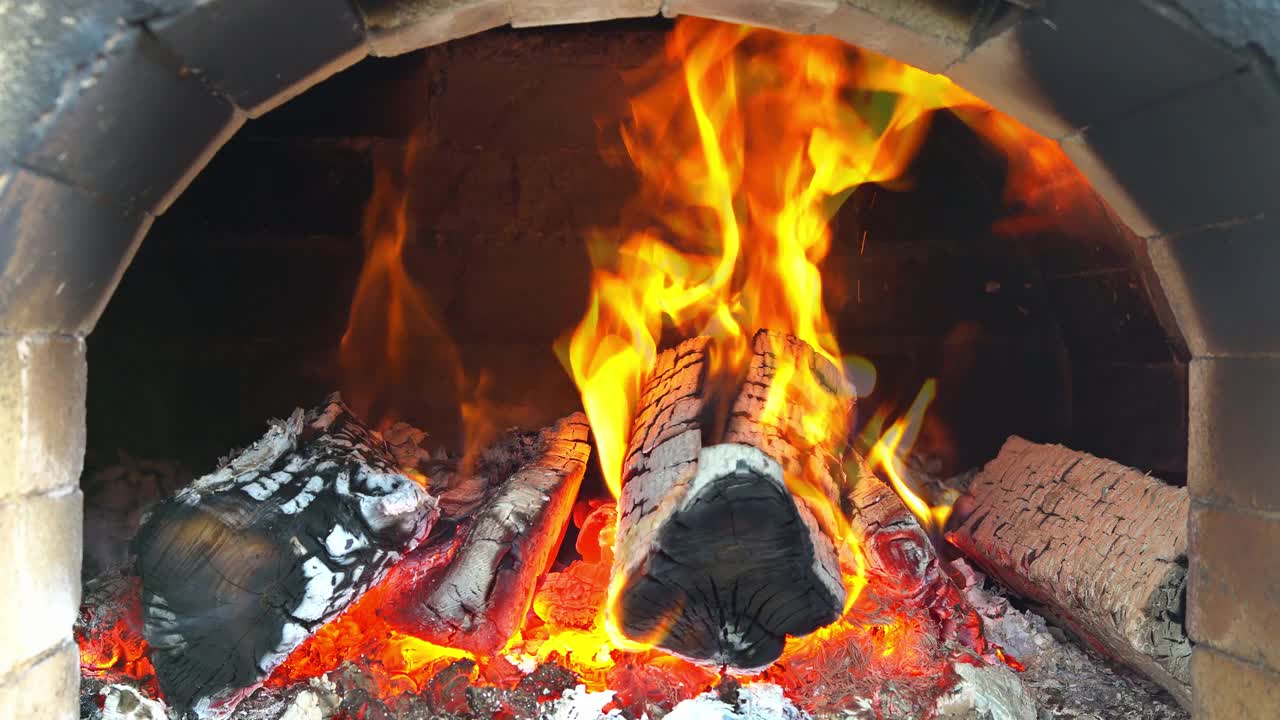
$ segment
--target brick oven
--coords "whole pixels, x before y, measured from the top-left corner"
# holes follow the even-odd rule
[[[339,383],[332,341],[342,333],[361,258],[360,222],[379,154],[402,153],[416,127],[431,126],[429,174],[422,176],[420,222],[436,231],[409,253],[466,360],[503,378],[501,403],[539,409],[527,422],[538,427],[578,408],[576,391],[547,348],[581,314],[591,268],[580,234],[608,221],[636,181],[611,163],[599,127],[626,102],[616,77],[658,50],[670,16],[690,15],[834,37],[946,76],[1061,146],[1105,202],[1081,232],[1035,231],[1004,239],[988,234],[997,206],[987,182],[1000,168],[961,127],[939,122],[917,161],[952,172],[893,197],[855,194],[839,217],[833,259],[850,312],[838,319],[840,333],[882,369],[869,404],[908,396],[921,376],[952,376],[956,390],[934,409],[952,435],[936,460],[946,474],[984,463],[1011,432],[1067,445],[1137,467],[1191,491],[1187,609],[1195,718],[1267,718],[1280,715],[1279,568],[1266,554],[1280,538],[1280,489],[1270,477],[1280,426],[1269,414],[1280,398],[1276,306],[1265,287],[1280,263],[1270,245],[1274,153],[1280,146],[1280,90],[1275,73],[1280,11],[1263,2],[1062,2],[815,0],[562,3],[544,0],[395,0],[59,2],[50,7],[0,2],[0,246],[7,249],[0,298],[9,476],[0,482],[0,575],[24,591],[0,598],[0,717],[77,717],[78,656],[71,634],[80,599],[84,455],[124,450],[206,464],[232,444],[252,441],[262,422]],[[446,443],[457,440],[456,400],[422,390],[405,409]]]

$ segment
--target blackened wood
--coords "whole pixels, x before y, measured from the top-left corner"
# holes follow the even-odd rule
[[[588,425],[585,416],[578,412],[535,434],[529,457],[515,472],[489,479],[495,489],[477,511],[450,563],[441,571],[416,579],[394,579],[403,586],[395,591],[402,600],[385,611],[395,624],[406,631],[434,642],[487,655],[500,651],[519,628],[532,603],[538,577],[547,570],[563,538],[590,454]],[[503,463],[498,457],[483,458],[476,471],[497,475]]]
[[[169,705],[202,717],[225,717],[303,640],[342,612],[385,574],[390,566],[425,537],[438,515],[435,502],[418,484],[398,472],[387,445],[334,397],[321,409],[305,414],[297,410],[287,421],[275,423],[260,441],[156,507],[135,538],[136,571],[141,580],[144,630],[159,681]]]
[[[1164,686],[1185,707],[1190,701],[1189,669],[1190,649],[1184,626],[1189,500],[1185,488],[1175,488],[1132,468],[1056,445],[1042,445],[1011,436],[995,460],[978,472],[966,494],[972,509],[962,523],[948,535],[948,540],[995,578],[1112,657]]]
[[[788,393],[781,413],[764,413],[780,364],[822,377],[823,409],[830,421],[846,429],[853,409],[853,393],[837,368],[794,337],[762,331],[753,338],[745,379],[726,388],[719,378],[709,377],[712,348],[707,338],[694,338],[660,354],[642,389],[625,460],[614,574],[623,584],[613,611],[618,627],[631,638],[645,641],[697,662],[747,669],[765,667],[780,656],[786,637],[806,634],[837,619],[846,597],[828,513],[839,505],[837,476],[849,447],[846,431],[817,446],[806,444],[796,425],[811,408],[805,397]],[[798,498],[788,486],[794,480],[815,489],[812,498]],[[719,406],[731,409],[726,422],[716,416]]]

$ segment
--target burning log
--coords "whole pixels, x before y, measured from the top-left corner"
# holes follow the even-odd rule
[[[530,609],[539,576],[547,570],[561,543],[590,456],[589,429],[585,416],[578,412],[535,434],[525,463],[493,491],[478,510],[450,563],[441,570],[409,581],[402,592],[403,604],[387,610],[393,623],[413,635],[487,656],[499,651],[509,641]]]
[[[804,635],[839,618],[846,595],[831,526],[819,518],[839,504],[836,478],[848,448],[846,430],[811,443],[801,424],[820,413],[825,421],[847,428],[853,407],[853,393],[838,369],[797,338],[762,331],[754,337],[745,379],[733,388],[725,406],[732,408],[723,433],[716,437],[717,379],[711,370],[713,349],[708,338],[694,338],[660,354],[641,392],[624,465],[613,583],[618,590],[612,611],[618,627],[630,638],[645,640],[690,660],[745,669],[762,668],[779,658],[787,635]],[[817,382],[787,384],[797,373]],[[809,493],[793,493],[792,483],[802,483]]]
[[[136,569],[141,582],[144,631],[159,682],[170,705],[208,717],[225,716],[270,674],[304,638],[338,615],[385,575],[392,564],[426,537],[438,514],[435,501],[416,483],[399,473],[385,442],[367,429],[334,395],[323,408],[275,423],[260,441],[156,507],[135,538]]]
[[[1105,654],[1141,672],[1167,689],[1184,706],[1190,702],[1189,668],[1190,648],[1184,626],[1189,500],[1184,488],[1175,488],[1131,468],[1055,445],[1041,445],[1011,436],[997,457],[975,477],[966,494],[973,510],[947,537],[949,541],[1002,583],[1087,640]]]
[[[872,473],[862,458],[855,456],[857,478],[848,497],[851,508],[851,524],[858,535],[866,562],[867,590],[855,608],[867,621],[883,611],[893,612],[905,608],[925,608],[938,625],[938,639],[943,642],[955,642],[958,646],[985,657],[989,654],[978,615],[963,595],[962,590],[944,570],[936,549],[928,534],[897,493]]]

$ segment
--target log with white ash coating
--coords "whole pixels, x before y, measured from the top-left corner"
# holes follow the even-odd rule
[[[753,339],[745,376],[723,383],[710,372],[712,347],[709,338],[693,338],[660,354],[641,391],[623,470],[613,583],[621,583],[613,618],[628,637],[646,641],[693,661],[745,670],[766,667],[780,656],[787,636],[805,635],[839,618],[846,597],[829,512],[838,506],[854,401],[852,390],[838,368],[798,338],[761,330]],[[774,384],[798,373],[811,376],[807,394],[792,382],[780,404],[765,408]],[[816,415],[842,429],[811,444],[802,422]],[[799,498],[788,485],[799,482],[811,490],[809,497]],[[716,416],[719,407],[730,408],[726,423]]]
[[[512,432],[495,446],[516,469],[503,477],[480,466],[476,474],[489,474],[486,483],[491,489],[463,531],[465,535],[448,565],[413,577],[411,557],[404,567],[409,577],[401,577],[400,568],[388,582],[402,583],[396,592],[404,601],[386,609],[388,619],[407,632],[439,644],[470,650],[484,656],[500,651],[516,632],[532,604],[538,577],[547,570],[563,539],[590,453],[589,430],[585,416],[578,412],[539,432]]]
[[[964,498],[966,517],[946,538],[990,575],[1111,657],[1162,685],[1184,706],[1190,705],[1190,646],[1184,627],[1189,501],[1186,489],[1173,487],[1137,470],[1057,445],[1042,445],[1011,436],[999,454],[972,481]]]
[[[428,534],[438,515],[436,503],[417,483],[400,473],[384,440],[364,426],[335,394],[322,408],[275,423],[260,441],[156,507],[135,537],[136,571],[141,581],[144,633],[165,699],[182,713],[192,711],[203,717],[224,717],[274,670],[303,640],[346,609]]]

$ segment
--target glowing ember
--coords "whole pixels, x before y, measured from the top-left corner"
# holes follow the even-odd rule
[[[888,184],[900,178],[926,134],[930,112],[950,107],[1010,157],[1009,195],[1034,214],[1074,200],[1084,182],[1057,149],[944,79],[825,38],[797,36],[682,17],[670,37],[664,58],[665,79],[634,98],[623,137],[643,187],[622,228],[592,238],[593,284],[587,311],[574,332],[557,346],[581,392],[607,486],[616,499],[639,389],[664,339],[702,335],[712,338],[713,374],[718,382],[736,382],[754,329],[765,328],[794,335],[837,364],[843,356],[824,305],[821,267],[831,243],[827,223],[849,191],[866,182]],[[449,560],[448,553],[396,568],[346,613],[299,646],[266,683],[276,688],[318,677],[352,661],[369,670],[384,697],[422,691],[437,673],[460,660],[471,660],[470,679],[496,683],[512,681],[513,667],[555,660],[578,674],[590,690],[614,689],[622,707],[690,697],[715,683],[716,674],[623,636],[609,619],[619,585],[610,586],[617,512],[612,502],[582,501],[576,514],[578,560],[543,576],[523,627],[497,657],[481,657],[398,632],[381,615],[406,575]],[[366,259],[342,345],[349,399],[373,419],[396,419],[401,388],[417,385],[410,347],[418,336],[434,336],[459,389],[469,457],[496,426],[484,402],[484,376],[468,379],[430,301],[405,270],[407,179],[420,153],[416,143],[399,166],[380,170],[365,220]],[[836,531],[848,600],[841,620],[806,637],[789,639],[782,658],[760,676],[813,705],[837,706],[889,677],[936,684],[952,660],[938,649],[938,619],[923,608],[881,607],[867,586],[867,561],[842,509],[798,479],[786,478],[793,495]],[[886,477],[924,527],[936,531],[945,524],[951,508],[924,497],[907,481],[903,463],[937,389],[930,379],[905,415],[880,434],[884,417],[871,421],[870,464]],[[95,631],[78,636],[85,675],[154,680],[137,618],[126,614],[113,623],[81,623]],[[802,406],[804,445],[848,434],[810,367],[783,363],[765,405],[766,418]],[[874,378],[874,368],[859,358],[844,361],[861,377]],[[137,614],[136,586],[121,600]]]

